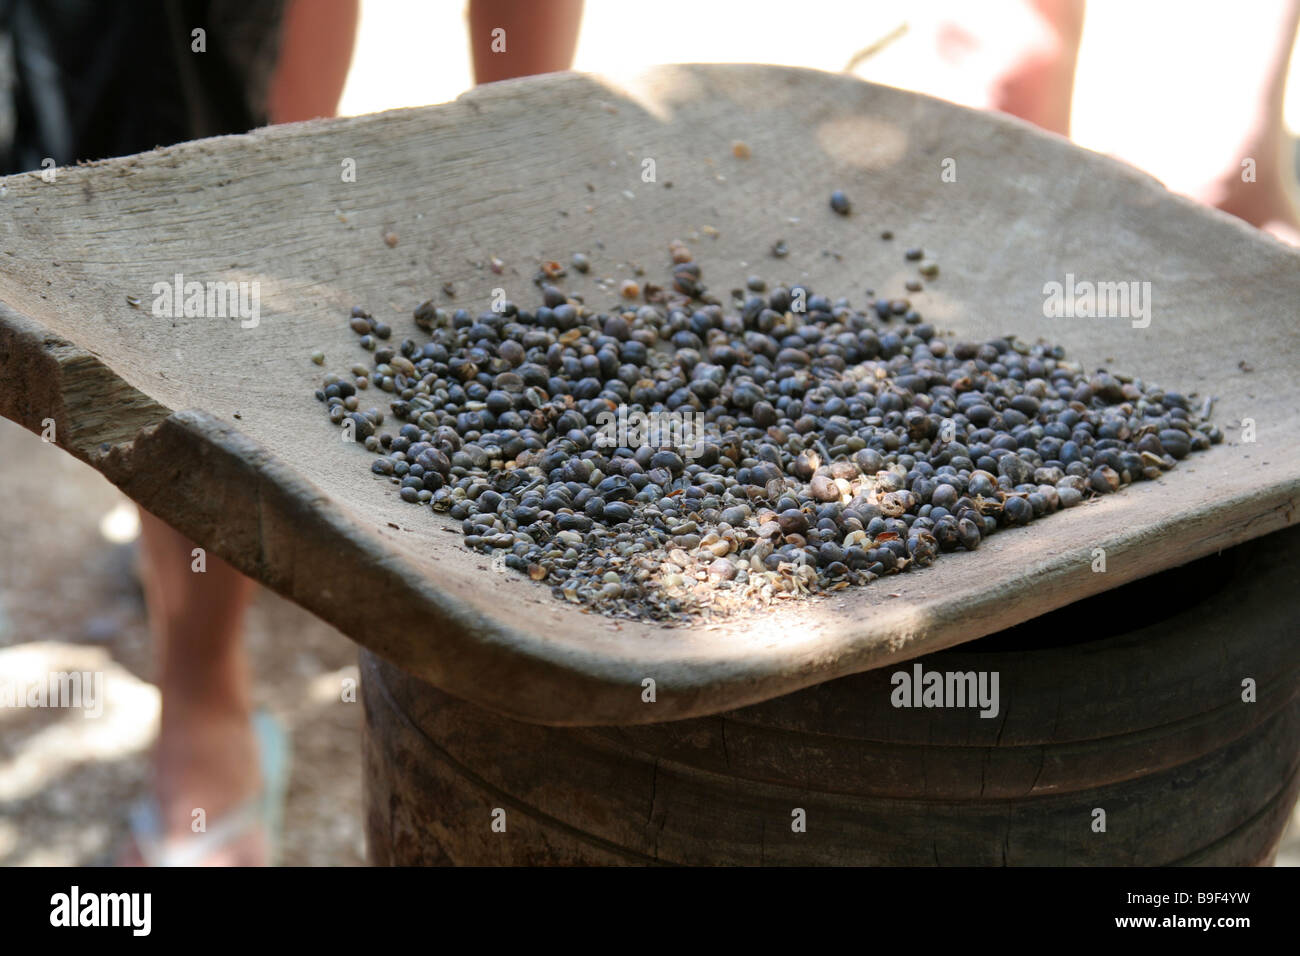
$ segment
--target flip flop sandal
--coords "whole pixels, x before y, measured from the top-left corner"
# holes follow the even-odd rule
[[[204,859],[260,826],[266,832],[271,865],[275,864],[280,838],[291,757],[288,733],[278,720],[267,711],[258,711],[253,715],[252,723],[258,746],[262,788],[258,794],[226,813],[205,831],[191,836],[164,838],[161,811],[155,799],[148,797],[133,806],[130,812],[130,827],[145,866],[159,867],[199,865]]]

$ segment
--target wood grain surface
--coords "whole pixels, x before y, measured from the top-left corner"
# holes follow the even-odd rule
[[[558,724],[646,723],[720,712],[985,635],[1080,598],[1291,524],[1300,485],[1296,313],[1300,295],[1300,255],[1231,218],[1172,196],[1147,176],[1016,122],[836,75],[761,66],[680,66],[621,80],[564,74],[490,85],[443,106],[261,130],[60,171],[51,183],[32,173],[0,180],[0,412],[36,431],[53,418],[59,445],[97,468],[143,506],[395,664],[449,692],[522,720]],[[1214,416],[1228,440],[1155,481],[994,537],[976,553],[943,556],[933,568],[703,627],[657,627],[590,615],[464,548],[453,522],[399,501],[392,486],[371,477],[364,449],[343,444],[312,395],[322,373],[367,361],[345,319],[355,303],[418,340],[410,310],[453,281],[458,305],[484,311],[495,287],[517,302],[531,301],[537,263],[587,251],[593,272],[564,280],[596,307],[612,304],[596,278],[666,274],[668,240],[688,240],[712,288],[724,294],[753,272],[863,302],[866,288],[900,296],[916,265],[902,261],[905,246],[923,245],[943,270],[913,302],[939,328],[969,339],[1007,334],[1062,343],[1071,358],[1216,399]],[[1067,278],[1151,282],[1152,320],[1144,329],[1125,319],[1045,319],[1043,285]],[[260,323],[152,315],[152,287],[179,273],[188,280],[260,282]],[[835,187],[852,197],[853,215],[834,217],[825,201]],[[1258,441],[1242,442],[1239,422],[1253,419]],[[941,180],[943,160],[956,160],[957,182]],[[1091,570],[1096,547],[1107,551],[1106,573]],[[782,261],[766,253],[776,238],[791,248]],[[656,681],[656,702],[642,702],[643,679]],[[642,181],[643,159],[655,159],[656,182]],[[749,160],[732,157],[732,140],[750,145]],[[317,347],[328,356],[323,370],[307,359]],[[351,158],[357,181],[340,176]]]

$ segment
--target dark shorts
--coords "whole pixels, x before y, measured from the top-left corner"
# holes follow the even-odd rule
[[[47,156],[59,165],[130,154],[191,139],[246,131],[268,123],[267,99],[272,73],[278,55],[285,0],[0,0],[0,32],[10,38],[12,138],[0,144],[0,174],[37,169]],[[195,29],[203,31],[204,52],[196,52]]]

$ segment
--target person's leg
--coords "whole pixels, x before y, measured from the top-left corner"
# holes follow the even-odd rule
[[[156,790],[166,837],[183,838],[190,834],[194,808],[204,808],[209,825],[260,790],[258,752],[251,724],[250,678],[242,636],[243,615],[254,592],[254,584],[216,556],[208,553],[204,573],[192,571],[194,543],[159,519],[141,511],[143,572],[149,614],[159,661],[159,683],[163,704],[155,760]],[[357,24],[357,0],[295,0],[286,8],[279,55],[267,99],[271,123],[283,123],[334,115],[347,73]],[[251,832],[205,861],[210,864],[254,865],[269,861],[265,833]]]
[[[159,680],[163,709],[157,754],[157,790],[167,834],[181,838],[190,832],[193,809],[202,806],[211,822],[259,789],[256,743],[251,730],[248,668],[241,638],[242,617],[253,592],[253,583],[211,554],[204,574],[191,572],[193,543],[155,517],[142,513],[146,590],[161,663]],[[271,122],[282,123],[333,115],[345,81],[357,24],[357,0],[296,0],[286,12],[281,52],[268,97]],[[549,8],[543,18],[533,3],[473,0],[470,7],[471,41],[476,52],[476,82],[566,69],[571,65],[581,13],[581,0],[566,0]],[[266,862],[264,835],[253,832],[206,862],[244,864]],[[490,52],[491,30],[507,29],[507,53]]]
[[[571,67],[576,48],[584,0],[549,0],[544,4],[531,0],[469,0],[468,21],[475,82],[480,84],[529,75],[567,70]]]
[[[350,65],[359,18],[359,0],[293,0],[286,9],[281,50],[272,81],[268,104],[271,123],[277,124],[335,116]]]
[[[194,570],[193,543],[156,517],[141,510],[143,576],[150,623],[154,635],[162,706],[159,735],[155,752],[155,788],[164,836],[180,840],[193,833],[194,811],[201,808],[209,825],[254,795],[260,788],[257,748],[252,729],[249,671],[241,633],[242,619],[255,585],[215,555],[205,555],[203,572]],[[267,862],[268,851],[263,834],[255,832],[242,837],[204,862],[213,864],[254,865]]]

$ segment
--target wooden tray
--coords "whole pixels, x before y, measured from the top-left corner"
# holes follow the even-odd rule
[[[263,130],[60,171],[52,184],[34,173],[0,180],[0,412],[36,431],[53,418],[58,443],[201,544],[406,670],[450,692],[522,720],[559,724],[645,723],[723,711],[979,637],[1091,594],[1291,524],[1300,483],[1297,321],[1300,255],[1233,219],[1172,196],[1147,176],[1016,122],[841,76],[755,65],[662,68],[620,84],[596,76],[560,75],[492,85],[442,106]],[[666,243],[676,236],[693,246],[709,286],[724,293],[755,273],[864,301],[866,288],[900,296],[915,267],[901,253],[920,244],[940,262],[943,273],[912,298],[929,320],[966,338],[1007,334],[1062,343],[1072,358],[1217,399],[1214,416],[1229,439],[1153,482],[994,537],[976,553],[943,556],[933,568],[752,614],[719,626],[664,628],[592,616],[464,547],[452,521],[400,502],[391,486],[370,476],[366,451],[343,443],[312,394],[323,372],[368,360],[345,319],[355,303],[420,341],[410,310],[453,281],[456,304],[481,312],[497,286],[518,303],[533,302],[532,276],[541,260],[589,252],[593,272],[564,280],[595,306],[610,304],[593,280],[642,266],[651,280],[666,273]],[[1045,319],[1044,284],[1077,280],[1151,282],[1153,313],[1146,329],[1124,319]],[[191,281],[260,281],[260,320],[154,317],[152,288],[179,273]],[[826,197],[841,187],[854,201],[850,218],[832,215]],[[1257,442],[1242,442],[1243,418],[1254,419]],[[788,259],[767,255],[775,239],[789,243]],[[753,158],[733,158],[732,140],[746,141]],[[1106,549],[1106,572],[1091,570],[1097,547]],[[644,679],[655,680],[656,702],[643,702]],[[956,182],[943,180],[944,160],[956,160]],[[328,355],[324,370],[307,358],[318,347]],[[654,159],[655,182],[643,181],[644,159]]]

